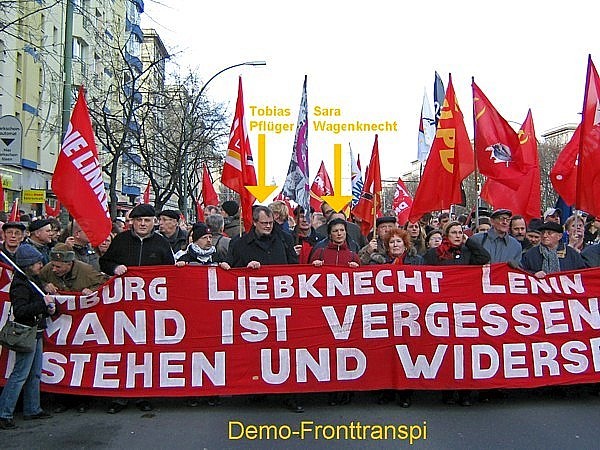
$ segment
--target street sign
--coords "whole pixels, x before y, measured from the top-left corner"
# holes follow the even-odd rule
[[[14,116],[5,115],[5,116],[0,117],[0,164],[9,164],[20,165],[21,163],[22,145],[22,125],[19,119]]]

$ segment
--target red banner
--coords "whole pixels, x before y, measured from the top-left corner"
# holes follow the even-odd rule
[[[62,314],[49,323],[46,333],[43,381],[44,391],[106,396],[174,396],[395,389],[467,389],[535,387],[544,385],[600,382],[600,315],[598,304],[600,269],[559,273],[541,280],[502,264],[484,267],[470,266],[443,267],[382,265],[356,268],[326,267],[321,271],[307,265],[224,271],[214,267],[161,267],[131,268],[124,277],[115,278],[90,297],[64,296],[57,298]],[[0,275],[1,327],[9,312],[7,289],[9,270],[3,266]],[[0,380],[7,377],[14,359],[11,352],[0,352]]]

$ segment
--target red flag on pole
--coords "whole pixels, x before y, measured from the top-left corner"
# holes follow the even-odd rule
[[[475,140],[475,152],[480,173],[489,179],[498,181],[515,190],[519,188],[523,181],[522,177],[526,170],[524,164],[518,135],[509,124],[497,111],[473,80],[472,84],[473,96],[473,108]]]
[[[110,233],[112,226],[102,174],[102,168],[99,162],[92,125],[84,95],[83,85],[81,86],[68,128],[65,135],[52,179],[52,188],[58,198],[85,232],[92,246],[96,246],[103,242]]]
[[[361,220],[361,233],[366,236],[375,224],[375,217],[381,215],[381,198],[382,186],[380,168],[378,142],[378,135],[376,134],[369,164],[366,171],[365,180],[360,198],[357,204],[352,211],[353,215],[357,218]]]
[[[14,200],[9,216],[8,221],[11,222],[19,222],[20,220],[19,203],[19,199],[18,197]]]
[[[516,190],[512,189],[499,181],[488,179],[482,188],[481,197],[495,208],[508,208],[515,214],[522,215],[528,223],[532,218],[539,218],[541,206],[540,202],[541,192],[540,173],[536,139],[531,111],[530,110],[518,134],[524,165],[530,169],[522,176],[522,180]]]
[[[205,206],[212,205],[216,206],[219,205],[219,198],[216,192],[214,187],[212,178],[206,164],[203,165],[202,188],[202,205]]]
[[[399,176],[393,200],[392,207],[397,217],[397,223],[401,225],[406,223],[408,221],[409,215],[413,200],[401,178]]]
[[[148,180],[147,185],[143,193],[143,195],[142,199],[144,204],[149,204],[150,202],[150,194],[151,184],[150,180]]]
[[[576,129],[570,140],[559,154],[555,163],[550,173],[550,179],[555,190],[567,205],[574,205],[576,201],[577,173],[578,164],[577,161],[579,150],[579,146],[581,138],[581,123]]]
[[[435,138],[426,163],[423,174],[414,197],[409,217],[410,222],[417,222],[425,213],[438,210],[447,209],[453,204],[462,203],[461,183],[474,169],[473,150],[464,123],[464,119],[457,102],[451,76],[450,76],[445,98]]]
[[[600,216],[600,115],[600,78],[589,54],[583,110],[581,125],[581,137],[579,145],[577,172],[577,183],[575,207],[596,216]]]
[[[319,211],[322,203],[323,202],[322,197],[325,196],[334,195],[333,187],[323,161],[322,160],[319,170],[312,183],[310,191],[310,205],[315,211]]]
[[[230,139],[221,178],[222,183],[240,195],[241,216],[243,220],[245,231],[249,230],[253,224],[252,219],[252,208],[255,198],[244,186],[257,186],[257,180],[245,121],[242,82],[242,78],[239,76],[238,91],[238,95],[235,114],[230,133]]]
[[[46,215],[49,217],[56,217],[60,214],[61,208],[60,201],[56,200],[56,205],[53,209],[47,200],[44,205]]]

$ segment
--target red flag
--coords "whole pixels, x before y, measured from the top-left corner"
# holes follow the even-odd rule
[[[319,170],[312,183],[310,191],[310,205],[315,211],[319,211],[322,203],[323,202],[322,197],[325,196],[334,195],[333,187],[323,161],[322,160]]]
[[[56,200],[56,205],[53,209],[47,200],[44,205],[46,215],[49,217],[56,217],[60,214],[61,208],[60,201]]]
[[[83,86],[79,90],[79,94],[65,135],[52,179],[52,188],[58,198],[85,232],[92,246],[96,246],[103,242],[110,233],[112,224],[108,208],[108,201],[104,187],[104,181],[102,175],[102,168],[99,162],[92,125],[84,95]]]
[[[531,112],[529,109],[526,119],[519,131],[520,151],[522,155],[525,166],[530,168],[527,173],[523,175],[522,180],[517,189],[512,189],[501,182],[492,179],[488,179],[482,188],[481,197],[484,199],[496,209],[501,208],[508,208],[515,214],[522,215],[528,223],[532,218],[539,218],[541,213],[541,206],[540,202],[541,192],[540,173],[537,148],[537,144]]]
[[[245,121],[242,84],[242,78],[239,76],[238,95],[235,114],[230,133],[230,139],[221,178],[222,183],[240,195],[241,218],[243,219],[244,228],[247,232],[251,227],[253,223],[252,218],[252,206],[255,200],[254,196],[244,187],[247,186],[257,186],[257,180]]]
[[[579,150],[579,146],[581,138],[581,123],[576,129],[570,140],[560,153],[550,173],[550,179],[555,190],[567,205],[574,205],[576,201],[577,171],[578,165],[577,161]]]
[[[590,56],[588,58],[588,63],[581,128],[581,138],[579,144],[579,148],[577,172],[577,182],[575,207],[596,216],[600,216],[600,115],[600,79]]]
[[[213,181],[209,171],[206,164],[203,165],[202,190],[202,202],[203,206],[213,205],[215,206],[219,205],[219,198],[217,194],[213,185]]]
[[[475,133],[475,151],[479,172],[488,178],[501,182],[512,189],[517,189],[523,181],[522,177],[526,170],[522,156],[518,135],[501,115],[497,111],[473,80],[472,84],[473,94],[473,109]]]
[[[375,223],[375,216],[381,215],[381,198],[382,186],[380,170],[378,143],[378,135],[376,134],[369,164],[366,171],[365,180],[360,198],[357,204],[352,211],[353,215],[357,218],[361,220],[361,231],[363,235],[367,235],[372,228],[373,230]]]
[[[143,193],[143,197],[142,198],[144,204],[149,204],[150,202],[150,193],[151,185],[150,180],[148,180],[147,185]]]
[[[11,222],[18,222],[22,219],[20,219],[19,204],[19,199],[18,197],[14,200],[9,216],[8,221]]]
[[[408,221],[409,215],[413,200],[408,191],[404,183],[399,176],[393,200],[392,207],[397,216],[397,224],[404,224]]]
[[[424,171],[413,200],[413,204],[409,216],[409,221],[415,222],[428,212],[450,208],[452,204],[462,203],[461,183],[474,169],[473,150],[464,123],[464,119],[457,102],[451,76],[449,82],[436,134]]]
[[[199,222],[204,222],[205,220],[204,210],[198,199],[196,202],[195,200],[196,216],[196,221]]]

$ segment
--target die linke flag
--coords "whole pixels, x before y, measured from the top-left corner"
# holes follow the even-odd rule
[[[509,124],[498,112],[473,80],[472,84],[473,96],[473,105],[475,153],[479,172],[488,178],[498,181],[515,190],[523,183],[523,175],[527,172],[523,159],[518,136],[514,129]]]
[[[96,246],[103,242],[110,233],[112,226],[102,174],[102,167],[99,162],[94,135],[87,105],[85,99],[83,86],[81,85],[78,96],[62,145],[52,179],[52,189],[62,204],[79,224],[88,237],[92,246]]]
[[[528,222],[532,219],[540,216],[541,200],[541,189],[539,161],[535,133],[531,111],[529,111],[525,120],[518,133],[520,146],[524,162],[530,169],[523,176],[522,181],[516,190],[510,188],[501,182],[492,179],[488,179],[483,186],[480,196],[496,209],[501,208],[506,208],[511,210],[515,214],[522,215]]]
[[[315,211],[319,211],[323,201],[321,197],[326,196],[334,195],[333,187],[323,161],[322,160],[319,170],[312,183],[310,193],[310,205]]]
[[[230,138],[221,177],[221,183],[228,187],[240,195],[240,203],[241,211],[240,215],[243,221],[243,227],[247,232],[252,226],[252,208],[255,198],[244,186],[257,186],[257,179],[246,125],[244,109],[242,80],[239,76],[238,91],[235,114],[230,133]]]
[[[410,222],[417,222],[425,213],[449,208],[454,204],[462,203],[461,183],[474,169],[473,152],[464,123],[464,119],[456,99],[451,76],[448,85],[435,138],[414,198],[409,218]]]

